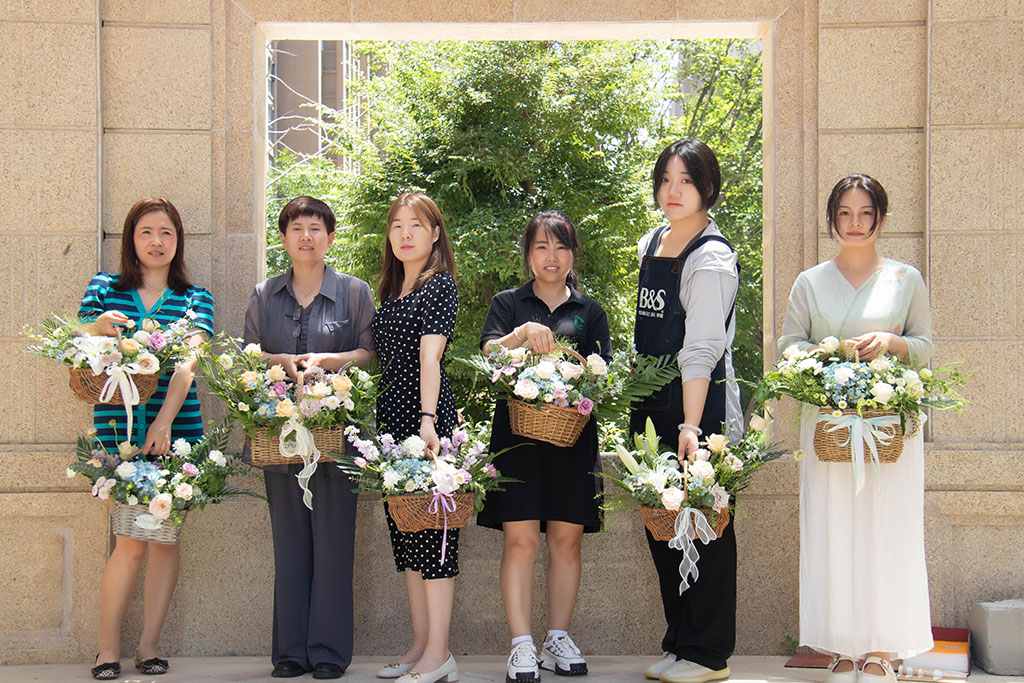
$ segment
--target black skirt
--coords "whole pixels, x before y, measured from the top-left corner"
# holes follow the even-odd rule
[[[601,471],[597,435],[596,418],[591,418],[574,446],[566,448],[540,441],[533,441],[511,433],[508,408],[506,400],[499,400],[495,407],[490,447],[492,452],[523,443],[493,460],[501,475],[520,480],[503,484],[504,490],[487,493],[484,509],[477,516],[478,525],[501,530],[503,522],[539,520],[541,532],[546,530],[546,521],[557,521],[583,525],[585,533],[599,532],[603,523],[602,504],[603,481],[596,473]]]

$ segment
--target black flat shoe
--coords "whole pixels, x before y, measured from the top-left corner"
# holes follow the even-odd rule
[[[297,663],[290,661],[284,661],[275,666],[271,674],[272,677],[281,678],[289,678],[302,676],[306,673],[306,669]]]
[[[149,659],[143,660],[136,659],[135,664],[136,669],[145,675],[160,675],[166,673],[169,668],[169,662],[164,659],[154,657]]]
[[[334,679],[339,678],[344,674],[344,670],[339,665],[331,663],[319,663],[314,666],[312,677],[315,679]]]
[[[97,663],[91,669],[91,674],[94,679],[103,680],[115,680],[121,675],[121,666],[119,661],[117,662]],[[97,659],[98,662],[98,654]]]

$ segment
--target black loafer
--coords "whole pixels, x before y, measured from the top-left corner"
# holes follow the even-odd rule
[[[149,659],[143,660],[136,659],[135,668],[145,675],[161,675],[167,673],[170,664],[167,660],[155,657]]]
[[[319,663],[314,666],[312,677],[315,679],[334,679],[339,678],[344,674],[344,670],[339,665],[331,663]]]
[[[272,671],[271,676],[277,678],[289,678],[302,676],[306,673],[306,669],[297,663],[290,661],[283,661],[276,665]]]
[[[91,669],[91,674],[94,679],[101,680],[115,680],[121,675],[121,666],[119,661],[115,662],[99,663],[97,654],[97,663]]]

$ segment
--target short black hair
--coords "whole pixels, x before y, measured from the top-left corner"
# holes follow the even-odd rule
[[[719,163],[714,152],[702,141],[694,139],[682,139],[669,144],[659,155],[652,172],[652,193],[656,206],[658,202],[658,191],[668,163],[673,156],[679,157],[683,162],[695,186],[703,199],[701,210],[707,210],[714,206],[719,197],[721,186],[721,173]]]
[[[578,276],[575,270],[575,264],[578,257],[580,246],[577,231],[570,217],[564,212],[557,210],[548,210],[537,214],[528,221],[521,236],[521,244],[523,261],[526,272],[530,274],[529,252],[541,229],[551,235],[570,250],[573,258],[573,264],[568,273],[566,279],[574,288],[579,288]]]
[[[281,211],[278,221],[279,231],[284,234],[288,226],[292,221],[301,216],[315,216],[322,220],[329,235],[335,231],[336,219],[334,213],[324,201],[307,196],[299,196],[289,201]]]
[[[829,230],[830,236],[834,237],[840,200],[843,194],[849,190],[856,189],[864,190],[871,198],[875,213],[869,234],[873,234],[888,212],[888,199],[886,191],[879,181],[865,174],[853,174],[839,181],[833,188],[828,199],[826,207],[826,218]]]

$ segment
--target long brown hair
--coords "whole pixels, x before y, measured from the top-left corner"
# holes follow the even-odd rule
[[[389,237],[391,223],[399,209],[405,206],[410,207],[420,220],[438,233],[438,238],[433,243],[431,253],[424,268],[417,279],[413,291],[418,290],[433,275],[439,273],[449,273],[454,277],[456,273],[454,255],[446,232],[442,215],[436,204],[423,193],[402,193],[394,200],[388,212],[385,229],[382,266],[378,277],[380,281],[378,293],[381,302],[397,298],[401,292],[405,275],[403,263],[394,254]]]
[[[191,286],[184,260],[184,231],[180,214],[171,202],[163,198],[149,197],[138,200],[131,208],[126,217],[122,233],[120,264],[120,277],[112,286],[119,291],[128,291],[139,288],[143,283],[141,267],[134,245],[134,231],[140,219],[147,214],[154,212],[161,212],[166,214],[175,228],[176,240],[176,252],[170,265],[167,280],[168,287],[176,292],[183,293]]]

